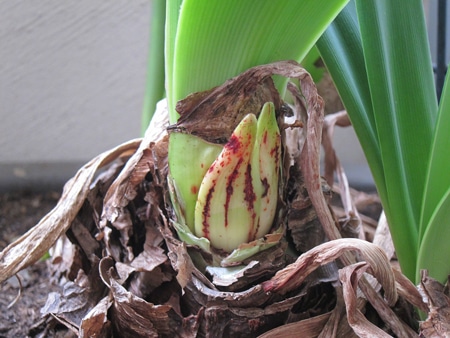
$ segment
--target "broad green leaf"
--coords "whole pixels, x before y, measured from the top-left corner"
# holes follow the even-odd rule
[[[317,47],[342,99],[366,156],[377,186],[380,196],[386,196],[385,189],[384,175],[378,138],[365,65],[361,39],[354,2],[350,2],[327,29],[317,43]]]
[[[398,0],[358,0],[357,4],[358,24],[351,4],[341,13],[318,42],[319,50],[334,80],[348,112],[366,155],[388,218],[397,251],[404,273],[413,279],[417,251],[420,214],[427,164],[437,107],[431,64],[421,1],[413,0],[406,5]]]
[[[176,102],[191,93],[208,89],[218,85],[247,69],[257,65],[287,59],[302,60],[326,28],[347,2],[347,0],[309,0],[301,1],[279,0],[261,0],[257,1],[241,0],[216,1],[206,0],[184,0],[181,9],[175,41],[175,49],[166,54],[166,66],[173,67],[167,75],[167,93],[172,124],[177,118],[173,110]],[[172,42],[168,45],[173,47]]]
[[[155,110],[157,102],[164,97],[164,81],[165,75],[164,68],[165,20],[165,16],[166,4],[164,0],[152,0],[152,20],[150,32],[149,55],[148,54],[147,70],[146,87],[143,107],[141,127],[142,129],[142,134],[144,134],[151,120]]]
[[[447,190],[443,197],[436,207],[435,210],[428,223],[419,249],[416,276],[416,282],[420,282],[420,269],[426,269],[429,271],[429,275],[442,283],[445,283],[450,272],[450,263],[449,265],[450,249],[449,241],[450,235],[450,189]]]
[[[386,184],[387,200],[383,202],[389,204],[388,220],[399,260],[403,271],[410,279],[414,279],[421,205],[424,191],[424,184],[437,109],[437,105],[431,60],[421,0],[412,0],[407,3],[399,0],[360,0],[356,2],[368,77]]]
[[[178,24],[181,7],[183,0],[166,0],[166,15],[165,38],[165,75],[166,97],[171,96],[174,73],[173,74],[174,64],[175,42],[177,34]],[[168,106],[169,112],[174,111],[175,105],[171,103],[176,101],[172,100],[168,100]]]
[[[449,76],[447,76],[440,102],[437,122],[434,135],[433,145],[430,156],[429,163],[429,167],[424,197],[421,222],[420,227],[420,240],[423,236],[431,216],[445,193],[450,186],[450,158],[449,154],[450,144],[449,130],[450,122],[450,83]],[[447,241],[450,239],[447,236]]]

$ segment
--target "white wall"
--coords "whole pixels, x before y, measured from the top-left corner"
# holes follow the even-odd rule
[[[101,152],[127,140],[140,136],[140,120],[145,84],[151,4],[150,0],[67,0],[63,1],[53,0],[2,0],[0,5],[0,186],[4,189],[50,184],[53,180],[61,183],[71,176],[79,166]]]

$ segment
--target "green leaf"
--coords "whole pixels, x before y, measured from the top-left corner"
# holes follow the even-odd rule
[[[420,269],[426,269],[429,271],[429,275],[434,278],[443,283],[447,280],[448,275],[450,275],[450,263],[449,265],[450,249],[449,241],[450,235],[450,189],[447,190],[435,209],[426,228],[419,250],[416,275],[416,282],[420,282]]]
[[[338,17],[318,42],[319,50],[331,74],[346,107],[370,166],[389,222],[396,250],[404,273],[412,279],[415,273],[421,205],[423,197],[428,160],[437,108],[434,82],[421,0],[413,0],[406,4],[399,0],[356,0],[359,25],[356,20],[353,4],[349,5]]]
[[[146,87],[143,108],[141,126],[142,130],[142,134],[144,134],[152,118],[155,111],[157,102],[164,97],[164,80],[165,76],[164,67],[165,19],[165,11],[166,5],[164,0],[153,0],[152,7],[152,22],[150,31],[149,56],[148,54],[147,72]]]
[[[450,186],[450,157],[448,154],[450,147],[450,138],[448,134],[450,123],[450,77],[447,76],[440,102],[438,114],[438,118],[434,135],[433,146],[430,155],[428,172],[422,209],[422,217],[420,227],[420,238],[422,238],[432,215],[438,204]]]
[[[421,206],[428,161],[437,109],[437,105],[431,60],[421,0],[410,0],[407,5],[401,0],[360,0],[356,2],[361,32],[367,72],[386,183],[387,201],[389,208],[387,215],[398,257],[405,275],[412,279],[415,273],[415,266]]]
[[[175,42],[177,34],[178,24],[181,7],[183,0],[166,0],[166,15],[165,38],[165,72],[166,76],[165,80],[166,90],[166,97],[170,96],[173,91],[172,87],[173,83],[174,75],[174,64]],[[176,105],[171,102],[177,103],[173,100],[168,100],[168,106],[169,112],[173,112]]]
[[[380,196],[386,196],[385,189],[384,175],[379,144],[371,98],[361,40],[354,2],[350,2],[327,29],[317,43],[317,47],[342,99],[363,149],[376,183]]]
[[[301,1],[279,0],[261,0],[257,1],[239,0],[218,1],[204,0],[185,0],[182,5],[175,42],[175,50],[171,41],[168,45],[172,47],[166,49],[166,66],[173,67],[167,74],[169,106],[172,124],[177,118],[173,109],[177,101],[192,93],[208,89],[218,85],[249,68],[258,65],[286,59],[302,60],[326,28],[347,2],[347,0],[313,0]],[[169,24],[175,19],[171,18]]]

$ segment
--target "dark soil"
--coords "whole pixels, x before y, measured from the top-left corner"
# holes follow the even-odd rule
[[[34,265],[20,272],[18,278],[12,277],[1,285],[0,300],[0,337],[30,337],[30,329],[41,320],[40,310],[44,305],[50,292],[59,290],[59,286],[50,281],[49,274],[45,261],[39,261]],[[59,198],[60,194],[56,192],[37,193],[27,192],[15,192],[0,194],[0,250],[3,250],[6,246],[39,222],[42,217],[55,206]],[[11,306],[14,301],[20,292],[22,292],[18,300]],[[22,285],[22,290],[20,290],[19,278]]]

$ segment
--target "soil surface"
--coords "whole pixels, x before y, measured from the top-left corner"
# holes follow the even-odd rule
[[[41,321],[40,309],[45,305],[49,292],[60,290],[59,286],[50,281],[49,274],[45,261],[39,261],[34,265],[20,272],[18,278],[13,277],[0,285],[0,337],[26,337],[35,336],[30,329]],[[3,250],[6,246],[39,222],[42,217],[55,206],[60,196],[58,192],[35,193],[37,192],[13,192],[0,194],[0,250]],[[19,282],[19,278],[22,286],[22,291]],[[55,335],[45,335],[46,337]]]

